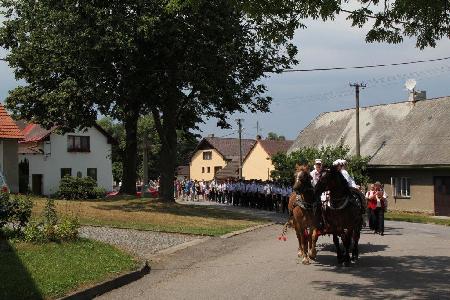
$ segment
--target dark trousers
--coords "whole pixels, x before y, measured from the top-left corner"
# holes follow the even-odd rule
[[[375,222],[376,230],[380,233],[384,233],[384,209],[382,208],[376,208],[374,211],[375,218]]]

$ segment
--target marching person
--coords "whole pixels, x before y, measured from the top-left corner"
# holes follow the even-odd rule
[[[370,192],[369,191],[368,206],[370,209],[373,229],[376,234],[384,235],[384,214],[387,208],[387,195],[382,188],[382,184],[378,181],[374,183],[374,190]]]

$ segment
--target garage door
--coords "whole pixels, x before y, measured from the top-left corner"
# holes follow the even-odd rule
[[[435,215],[450,216],[450,175],[445,177],[435,177],[434,180]]]

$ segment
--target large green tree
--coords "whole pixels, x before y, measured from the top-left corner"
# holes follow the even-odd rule
[[[47,126],[58,125],[67,130],[93,125],[98,112],[124,123],[126,140],[123,163],[123,191],[133,193],[135,188],[137,153],[137,127],[140,114],[152,112],[161,142],[161,193],[164,199],[173,200],[172,183],[177,151],[177,129],[186,131],[195,127],[203,118],[217,117],[221,126],[227,126],[226,117],[236,111],[267,111],[270,98],[264,95],[266,88],[258,81],[269,73],[278,71],[295,63],[296,48],[288,42],[295,30],[296,17],[288,12],[269,12],[270,18],[260,11],[247,13],[247,2],[227,0],[126,1],[51,0],[37,1],[23,0],[11,1],[3,0],[6,19],[0,31],[0,43],[9,50],[7,60],[14,69],[17,79],[24,79],[25,84],[11,92],[7,100],[9,108],[23,116]]]

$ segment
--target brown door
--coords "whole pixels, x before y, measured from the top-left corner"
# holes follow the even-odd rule
[[[450,175],[445,177],[434,177],[434,187],[435,215],[450,216]]]
[[[43,177],[43,175],[41,174],[32,174],[32,193],[36,195],[42,195]]]

